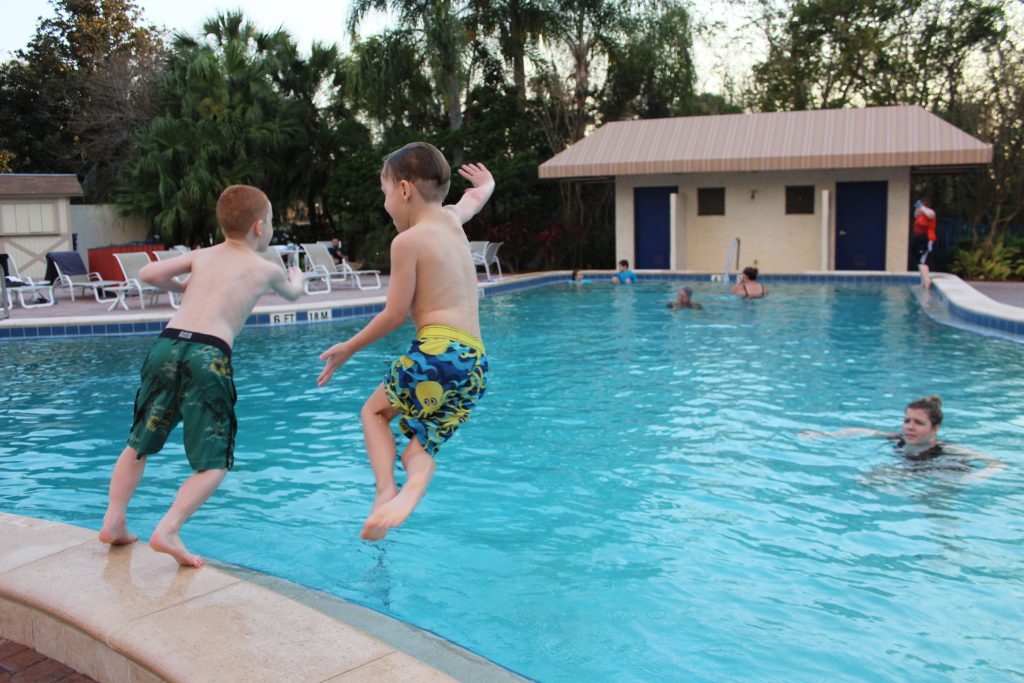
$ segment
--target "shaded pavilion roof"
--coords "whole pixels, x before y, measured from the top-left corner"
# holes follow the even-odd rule
[[[917,106],[886,107],[684,117],[610,122],[540,165],[539,175],[541,179],[606,177],[624,175],[868,168],[910,166],[917,172],[955,172],[991,163],[992,147]]]

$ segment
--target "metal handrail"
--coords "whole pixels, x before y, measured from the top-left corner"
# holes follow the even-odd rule
[[[730,242],[730,247],[723,275],[723,283],[727,289],[729,286],[731,273],[731,269],[735,263],[736,272],[739,272],[740,254],[740,238],[734,237]]]

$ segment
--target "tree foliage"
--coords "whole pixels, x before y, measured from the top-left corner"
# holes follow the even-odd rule
[[[969,86],[971,58],[994,47],[1005,34],[1005,19],[1000,3],[987,0],[788,0],[781,7],[763,4],[760,19],[769,47],[767,58],[754,66],[751,105],[760,111],[876,106],[913,103],[932,110],[946,110],[961,98]]]
[[[205,22],[203,38],[179,35],[174,38],[163,86],[163,113],[139,133],[137,143],[140,153],[124,170],[120,201],[128,212],[145,217],[163,239],[178,242],[205,242],[216,236],[215,201],[226,185],[246,182],[264,188],[279,211],[295,197],[287,153],[292,142],[303,133],[301,104],[294,98],[287,98],[275,84],[275,77],[288,63],[290,37],[285,32],[263,33],[237,13],[225,13]]]
[[[674,3],[668,3],[655,11],[630,18],[631,27],[624,40],[614,43],[609,50],[608,71],[600,101],[601,120],[608,121],[636,118],[658,118],[696,114],[699,106],[695,90],[696,75],[692,55],[692,35],[689,12],[682,6]]]
[[[83,179],[88,199],[104,200],[111,191],[113,170],[125,160],[124,143],[152,115],[150,87],[156,80],[163,49],[161,34],[155,27],[143,24],[140,9],[130,0],[50,0],[55,15],[41,20],[29,45],[15,53],[15,58],[0,66],[0,118],[17,125],[5,125],[0,140],[0,154],[8,158],[7,168],[15,172],[78,173]],[[102,140],[91,135],[98,131]]]

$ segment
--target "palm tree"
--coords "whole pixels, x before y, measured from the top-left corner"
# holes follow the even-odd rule
[[[276,206],[285,206],[290,198],[286,179],[289,162],[284,153],[300,129],[296,107],[277,92],[270,76],[277,64],[277,52],[290,41],[286,33],[261,34],[237,12],[215,16],[204,25],[205,40],[185,35],[175,36],[163,87],[165,113],[140,132],[138,139],[139,155],[124,168],[118,201],[126,211],[148,219],[164,239],[176,241],[205,241],[216,235],[215,202],[224,186],[234,183],[248,183],[263,187]]]
[[[505,60],[512,66],[513,81],[520,109],[526,104],[526,57],[531,48],[535,46],[540,38],[556,33],[559,16],[555,11],[552,0],[471,0],[471,6],[477,22],[488,34],[496,34],[498,45]]]
[[[410,31],[402,29],[385,32],[354,44],[350,56],[345,59],[342,71],[343,95],[376,126],[377,137],[387,145],[400,144],[413,137],[422,137],[422,131],[445,127],[443,106],[436,97],[430,79],[423,74],[422,66],[425,61],[417,42],[409,39]]]
[[[310,222],[317,234],[332,233],[334,225],[331,215],[325,208],[323,193],[335,165],[340,144],[337,139],[335,119],[339,114],[344,118],[348,112],[337,110],[341,100],[335,100],[335,107],[321,107],[320,102],[327,90],[339,84],[341,63],[336,46],[313,43],[308,60],[301,57],[294,42],[289,41],[276,52],[277,70],[272,76],[279,90],[290,102],[290,112],[298,121],[298,134],[290,141],[287,168],[282,169],[285,176],[285,185],[291,197],[302,197],[309,211]]]
[[[421,46],[420,54],[427,55],[435,86],[443,101],[450,131],[455,133],[461,129],[463,121],[462,93],[465,85],[465,54],[469,41],[465,24],[461,16],[462,6],[455,0],[355,0],[348,21],[348,28],[354,37],[362,20],[371,10],[386,11],[391,10],[397,13],[399,27],[408,31],[407,35]],[[461,149],[457,143],[452,155],[456,164],[461,163]],[[392,83],[381,83],[379,87],[392,87]]]
[[[582,138],[589,122],[588,99],[591,95],[591,65],[594,58],[607,51],[615,42],[628,14],[629,3],[624,0],[555,0],[556,10],[561,18],[556,36],[557,40],[567,49],[572,58],[574,90],[573,94],[574,114],[570,144]]]

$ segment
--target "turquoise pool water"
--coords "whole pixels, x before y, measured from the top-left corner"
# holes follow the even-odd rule
[[[823,680],[1000,681],[1024,676],[1022,568],[1024,564],[1024,464],[1019,453],[1024,427],[1024,347],[937,325],[922,314],[911,289],[903,286],[777,284],[764,302],[738,302],[708,283],[694,286],[705,311],[668,311],[675,284],[661,283],[634,287],[547,288],[482,301],[482,321],[492,369],[488,394],[473,418],[442,452],[432,490],[406,526],[375,546],[356,539],[372,497],[372,476],[364,458],[357,412],[391,358],[402,351],[412,330],[404,328],[354,359],[324,391],[315,388],[318,352],[357,328],[349,323],[244,330],[235,349],[240,422],[235,472],[185,529],[185,541],[197,552],[322,589],[433,631],[540,682]],[[0,510],[99,528],[110,470],[128,431],[139,366],[150,341],[147,337],[0,344]],[[968,486],[953,473],[910,473],[879,438],[800,440],[799,431],[856,425],[897,430],[905,402],[924,393],[941,393],[948,409],[942,436],[1004,460],[1009,468],[985,482]],[[179,431],[161,456],[153,457],[129,514],[134,529],[147,538],[187,471]]]

